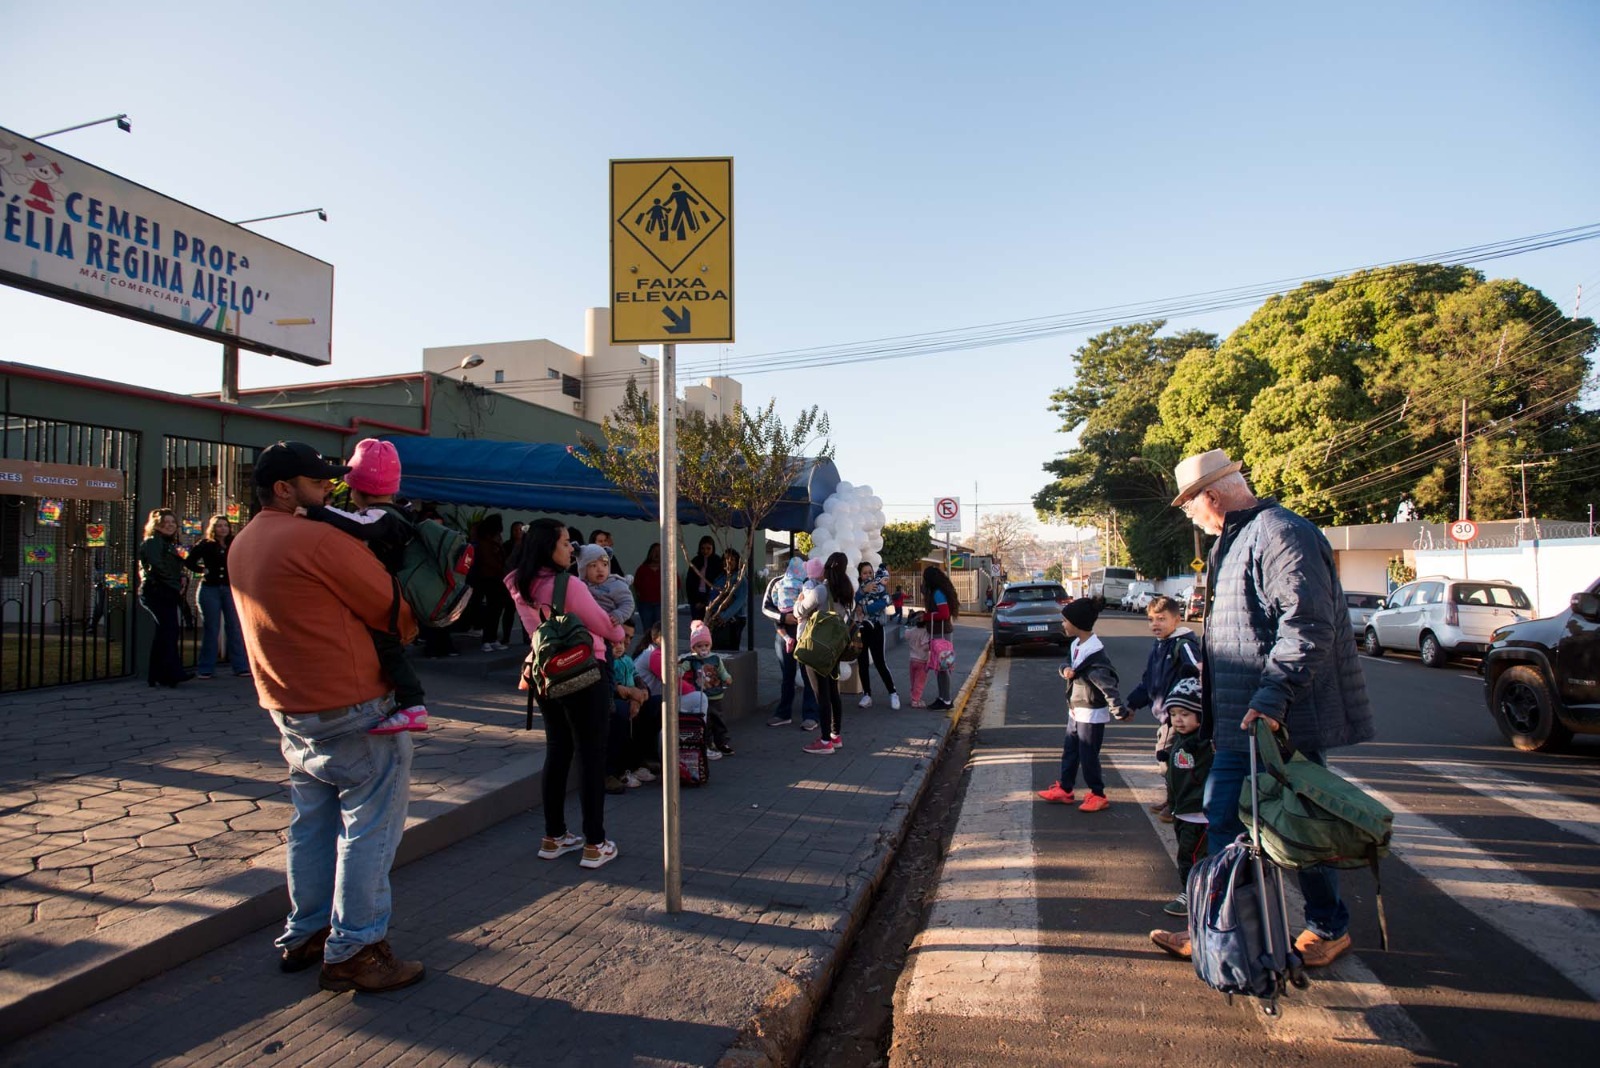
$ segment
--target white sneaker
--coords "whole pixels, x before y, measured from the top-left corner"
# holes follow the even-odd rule
[[[723,754],[718,750],[714,748],[708,748],[706,754],[707,760],[715,761],[723,759]]]
[[[632,776],[641,783],[645,783],[652,782],[657,780],[657,776],[646,767],[641,766],[632,772]]]
[[[619,850],[614,841],[608,840],[599,845],[584,845],[580,867],[588,869],[600,868],[618,856]]]
[[[893,710],[898,710],[902,707],[898,693],[891,693],[890,698],[890,708]]]
[[[870,694],[863,694],[858,704],[858,707],[863,708],[868,708],[872,707],[873,701]]]
[[[642,785],[642,781],[632,772],[625,772],[621,778],[625,786],[629,788],[637,788]]]
[[[496,651],[496,647],[494,643],[490,642],[485,642],[480,647],[482,652],[491,652]]]

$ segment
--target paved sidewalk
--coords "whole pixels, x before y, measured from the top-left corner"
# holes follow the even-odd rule
[[[425,954],[438,981],[423,984],[420,997],[454,983],[455,963],[483,955],[518,960],[531,941],[593,940],[591,921],[624,926],[594,943],[602,955],[670,930],[658,958],[734,955],[750,975],[728,987],[739,967],[677,977],[705,989],[722,1011],[700,1005],[683,1019],[720,1022],[684,1032],[726,1047],[769,1001],[767,1016],[802,1029],[852,918],[886,862],[929,755],[949,730],[947,718],[925,712],[846,709],[847,752],[829,759],[801,755],[802,731],[766,730],[755,717],[735,726],[740,755],[716,766],[711,789],[685,792],[686,914],[667,918],[659,908],[659,795],[654,789],[611,800],[612,835],[623,841],[626,857],[599,874],[620,891],[598,907],[587,879],[532,859],[527,844],[539,814],[519,815],[536,802],[542,731],[521,731],[523,702],[511,686],[516,658],[475,654],[425,666],[425,682],[445,728],[419,739],[411,820],[401,862],[491,829],[397,873],[397,944]],[[283,993],[270,966],[270,937],[285,908],[281,841],[289,815],[274,735],[245,680],[228,679],[160,692],[130,682],[0,699],[0,783],[8,816],[0,843],[0,916],[1,1037],[13,1036],[220,945],[226,948],[8,1050],[58,1050],[38,1063],[74,1061],[61,1044],[91,1018],[96,1042],[118,1032],[102,1021],[122,1003],[231,953],[244,974],[273,979],[253,997],[254,979],[228,994],[242,1026],[274,1009]],[[131,1044],[111,1042],[87,1058],[101,1064],[151,1060],[147,1042],[199,1026],[185,1016]],[[610,1003],[585,969],[569,976],[581,998],[625,1017],[665,1018],[625,995]],[[488,909],[523,909],[511,943],[491,937],[497,926],[449,927]],[[975,662],[988,628],[970,627],[958,643],[963,664]],[[766,656],[759,688],[763,704],[776,697],[776,665]],[[169,1043],[171,1055],[211,1064],[223,1056]],[[503,983],[482,981],[489,1001],[508,995]],[[773,925],[805,932],[800,937],[770,937]],[[807,979],[804,987],[774,983],[789,972]],[[313,983],[295,996],[320,1003]]]

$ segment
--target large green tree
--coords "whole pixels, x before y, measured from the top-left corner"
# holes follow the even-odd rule
[[[1034,505],[1041,517],[1071,517],[1091,524],[1115,511],[1122,544],[1113,546],[1111,564],[1129,561],[1147,574],[1165,574],[1181,568],[1193,551],[1184,518],[1168,506],[1171,495],[1166,472],[1177,459],[1174,449],[1150,451],[1146,443],[1148,429],[1159,419],[1159,403],[1177,366],[1190,360],[1203,360],[1216,353],[1217,337],[1197,329],[1163,337],[1164,320],[1118,326],[1093,337],[1074,353],[1073,383],[1052,393],[1050,410],[1061,418],[1060,432],[1077,435],[1074,445],[1044,466],[1054,479],[1034,496]]]
[[[1570,513],[1600,482],[1576,450],[1600,440],[1596,415],[1580,407],[1596,332],[1591,320],[1567,318],[1545,295],[1515,280],[1489,280],[1471,268],[1413,263],[1314,282],[1268,301],[1213,352],[1190,352],[1174,368],[1145,439],[1145,455],[1171,458],[1221,446],[1246,463],[1255,488],[1324,523],[1375,522],[1391,518],[1399,501],[1408,496],[1429,519],[1452,518],[1457,510],[1459,439],[1464,400],[1469,442],[1471,513],[1482,520],[1515,516],[1520,510],[1519,462],[1551,460],[1531,473],[1530,503],[1546,516]]]

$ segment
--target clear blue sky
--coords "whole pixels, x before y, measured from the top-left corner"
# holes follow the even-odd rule
[[[959,494],[967,506],[1020,508],[1045,481],[1039,465],[1069,443],[1045,408],[1083,334],[983,350],[798,372],[758,373],[762,353],[1055,314],[1340,269],[1595,221],[1598,9],[1590,3],[1356,2],[1337,5],[1134,3],[495,4],[132,4],[83,0],[53,13],[15,9],[7,20],[7,85],[0,124],[27,134],[126,110],[134,135],[106,126],[57,138],[57,147],[228,219],[321,205],[332,220],[292,219],[256,229],[336,265],[333,366],[321,370],[245,353],[243,387],[417,371],[423,346],[546,337],[581,350],[584,308],[607,303],[607,160],[728,154],[735,158],[738,344],[679,350],[689,362],[724,353],[752,405],[776,394],[786,412],[817,402],[830,413],[843,477],[873,485],[897,519],[926,515],[935,494]],[[219,346],[15,291],[0,289],[0,357],[186,392],[217,388]],[[1569,311],[1579,283],[1600,302],[1600,241],[1489,264],[1542,289]],[[1173,323],[1227,332],[1249,308]]]

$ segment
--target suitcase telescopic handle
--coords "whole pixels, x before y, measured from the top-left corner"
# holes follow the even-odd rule
[[[1258,857],[1261,853],[1261,844],[1259,818],[1259,790],[1257,782],[1258,762],[1259,731],[1251,731],[1249,743],[1249,781],[1251,796],[1251,816],[1250,835],[1253,848]]]

